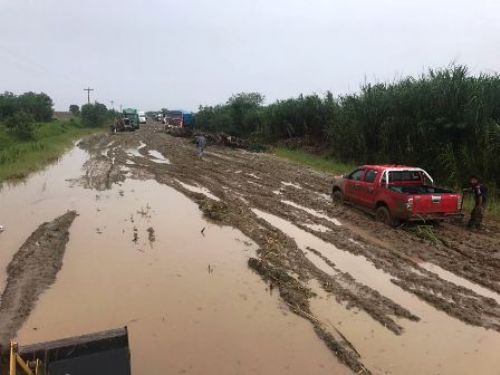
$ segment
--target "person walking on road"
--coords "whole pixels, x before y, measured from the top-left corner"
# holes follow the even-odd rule
[[[467,225],[468,228],[473,229],[481,229],[482,225],[483,215],[487,205],[488,193],[487,187],[481,184],[476,176],[470,176],[470,183],[475,204],[473,210],[472,208],[470,219]]]
[[[197,135],[196,138],[197,151],[198,157],[202,158],[204,155],[204,150],[206,146],[207,141],[205,136],[203,135]]]

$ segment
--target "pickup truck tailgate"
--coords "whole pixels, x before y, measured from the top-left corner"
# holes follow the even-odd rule
[[[430,194],[414,195],[413,198],[413,210],[412,210],[414,214],[449,214],[458,212],[460,210],[460,206],[459,202],[460,196],[457,194],[442,193],[438,194]]]

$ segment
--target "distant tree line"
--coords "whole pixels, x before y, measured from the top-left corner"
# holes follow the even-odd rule
[[[82,126],[87,127],[93,128],[102,127],[107,125],[114,120],[117,114],[114,110],[109,110],[104,104],[97,102],[86,104],[81,106],[81,109],[78,105],[74,104],[69,106],[69,111],[75,116],[80,117]]]
[[[391,83],[366,84],[356,93],[335,98],[330,92],[326,96],[310,95],[277,101],[269,105],[263,105],[263,96],[256,93],[243,93],[232,96],[225,104],[214,106],[201,106],[195,118],[196,127],[210,131],[221,131],[234,135],[258,140],[269,143],[283,142],[287,144],[312,145],[326,153],[343,161],[359,163],[395,163],[421,166],[449,185],[462,185],[471,174],[476,174],[500,188],[500,76],[483,74],[472,77],[465,66],[452,66],[443,69],[433,70],[416,78],[410,77]]]
[[[85,127],[102,127],[107,125],[112,122],[115,116],[115,112],[107,109],[105,105],[101,103],[96,102],[93,104],[86,104],[81,107],[80,114],[82,125]]]
[[[5,92],[0,95],[0,122],[4,122],[7,129],[19,138],[26,139],[33,137],[33,125],[34,121],[41,122],[51,121],[53,113],[53,101],[47,94],[41,93],[27,92],[21,95],[16,95],[10,92]]]
[[[50,121],[53,114],[53,103],[51,98],[45,93],[41,93],[27,92],[21,95],[16,95],[10,92],[5,92],[0,95],[0,122],[20,112],[23,112],[32,117],[36,121]]]
[[[47,122],[53,120],[53,101],[46,93],[40,93],[28,92],[20,95],[16,95],[10,92],[4,92],[0,97],[0,121],[11,134],[20,139],[29,139],[33,138],[36,127],[36,123]],[[106,126],[114,117],[114,112],[108,110],[104,104],[97,103],[83,105],[81,108],[77,105],[71,105],[69,109],[72,114],[76,116],[80,116],[81,121],[72,123],[86,127],[99,127]]]

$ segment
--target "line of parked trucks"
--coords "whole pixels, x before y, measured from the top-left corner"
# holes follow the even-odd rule
[[[146,124],[146,113],[133,108],[125,108],[122,112],[116,119],[112,127],[112,132],[131,131],[138,130],[141,125]],[[155,115],[154,119],[162,123],[166,127],[189,127],[193,126],[193,114],[190,112],[186,112],[177,110],[169,111],[165,110]]]

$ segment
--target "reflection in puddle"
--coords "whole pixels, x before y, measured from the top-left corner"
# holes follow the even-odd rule
[[[304,223],[303,225],[308,228],[315,231],[324,233],[330,231],[330,229],[320,224],[316,224]]]
[[[336,218],[332,218],[322,213],[310,208],[303,206],[291,201],[283,200],[281,202],[294,207],[302,210],[305,211],[314,216],[320,218],[327,220],[333,223],[338,226],[342,225],[340,221]]]
[[[363,363],[375,373],[412,374],[430,374],[435,373],[467,375],[471,373],[496,374],[500,361],[497,351],[500,346],[500,334],[495,331],[468,325],[435,309],[412,294],[404,291],[390,282],[391,276],[376,268],[364,258],[345,252],[286,221],[273,215],[254,209],[257,215],[295,239],[298,246],[317,267],[327,273],[334,275],[335,270],[317,255],[309,251],[306,247],[311,247],[333,262],[337,269],[350,273],[357,281],[367,285],[406,308],[421,318],[418,323],[398,318],[398,323],[405,329],[401,336],[395,335],[373,319],[366,313],[357,309],[347,309],[343,304],[336,301],[334,296],[328,296],[314,280],[308,284],[318,296],[311,301],[311,311],[323,322],[330,322],[344,334],[360,353]]]
[[[276,295],[270,295],[259,277],[247,268],[247,259],[255,253],[256,245],[238,231],[206,222],[196,204],[175,190],[152,181],[127,180],[120,186],[101,192],[70,186],[65,180],[79,175],[86,154],[76,149],[62,158],[61,163],[29,178],[27,183],[0,191],[0,202],[9,230],[3,233],[0,266],[3,275],[12,255],[41,222],[50,220],[68,209],[76,209],[79,215],[72,226],[63,265],[52,288],[44,293],[16,339],[25,344],[129,325],[132,368],[134,374],[157,374],[159,369],[168,369],[167,373],[216,374],[345,374],[349,373],[318,338],[308,322],[290,313]],[[155,242],[151,245],[151,233],[153,229]],[[205,227],[205,237],[198,234]],[[25,204],[39,199],[36,204]]]
[[[442,268],[432,263],[424,262],[419,264],[419,266],[427,270],[436,274],[441,278],[450,282],[456,285],[465,287],[466,288],[472,290],[478,294],[483,296],[495,299],[500,304],[500,294],[497,293],[472,282]]]
[[[220,201],[220,199],[211,193],[207,188],[196,186],[190,185],[182,182],[178,180],[176,180],[180,185],[191,192],[200,193],[214,200],[219,201]]]
[[[406,302],[412,295],[402,290],[391,282],[392,276],[384,271],[378,269],[368,260],[364,257],[342,250],[330,243],[326,242],[310,233],[303,230],[291,223],[274,215],[256,209],[252,209],[255,214],[294,239],[300,249],[305,252],[310,248],[314,249],[330,261],[334,263],[339,270],[350,273],[359,283],[367,285],[406,307],[402,302]]]
[[[318,196],[324,200],[329,201],[331,201],[331,196],[325,193],[316,193],[317,195]]]
[[[297,189],[302,189],[302,187],[298,184],[290,182],[286,182],[282,181],[281,184],[287,186],[293,187]]]
[[[246,173],[246,175],[254,178],[260,180],[261,178],[254,173]]]
[[[127,155],[132,156],[139,157],[143,157],[143,156],[139,151],[138,152],[139,148],[130,148],[125,151]]]
[[[262,188],[263,186],[260,184],[253,181],[248,180],[247,183],[250,184],[257,186]]]
[[[347,239],[354,244],[363,248],[365,247],[365,245],[358,241],[352,238]]]
[[[130,156],[141,157],[145,157],[138,151],[141,149],[147,146],[146,145],[146,144],[141,141],[139,146],[136,148],[129,148],[125,150],[125,153]]]
[[[334,276],[339,273],[332,267],[323,259],[318,255],[308,249],[302,249],[306,257],[319,269],[331,276]]]
[[[149,155],[150,155],[154,158],[150,161],[161,164],[171,164],[170,160],[166,158],[159,152],[155,150],[148,150]]]
[[[498,349],[500,342],[500,334],[494,331],[470,326],[433,309],[424,302],[418,309],[423,319],[420,323],[403,320],[399,322],[406,329],[401,336],[394,335],[381,325],[373,321],[369,315],[356,309],[347,309],[332,296],[327,296],[316,281],[309,285],[318,296],[311,301],[311,310],[325,322],[330,323],[336,327],[347,337],[361,355],[364,364],[375,374],[454,374],[467,375],[472,373],[495,375],[500,364]]]

